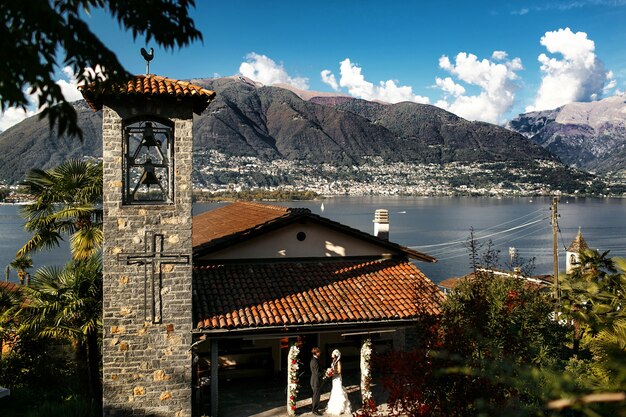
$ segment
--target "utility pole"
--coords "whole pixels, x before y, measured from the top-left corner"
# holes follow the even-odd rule
[[[555,301],[556,299],[555,308],[555,314],[560,302],[560,296],[558,276],[558,252],[557,241],[558,219],[558,197],[553,197],[551,208],[552,213],[551,217],[553,234],[553,263],[554,285]]]

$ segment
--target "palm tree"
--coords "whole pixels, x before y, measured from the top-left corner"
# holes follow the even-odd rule
[[[611,274],[616,272],[615,264],[613,259],[609,257],[609,250],[601,253],[597,250],[587,249],[579,252],[579,259],[571,273],[571,279],[578,281],[595,282],[601,281]]]
[[[102,304],[102,266],[98,254],[83,260],[72,260],[64,269],[45,267],[38,270],[34,275],[31,286],[24,288],[24,297],[27,301],[21,307],[17,313],[17,318],[20,324],[19,330],[28,332],[37,336],[71,341],[74,346],[79,373],[85,383],[81,386],[88,387],[92,398],[100,402],[102,392],[100,376],[100,353],[98,341],[102,326],[101,318]]]
[[[626,289],[626,261],[621,259],[608,257],[609,251],[601,253],[596,250],[586,250],[581,252],[579,262],[570,275],[566,276],[562,284],[561,311],[572,320],[574,327],[574,351],[577,352],[584,338],[591,339],[604,330],[611,332],[617,318],[626,319],[624,314]]]
[[[18,257],[46,248],[57,246],[64,236],[70,236],[70,244],[74,260],[86,259],[99,250],[102,243],[102,165],[94,162],[78,160],[68,160],[57,167],[47,170],[34,169],[29,172],[23,184],[27,187],[27,191],[35,197],[35,202],[22,208],[22,215],[26,220],[25,229],[33,234],[31,238],[17,253]]]
[[[27,275],[26,270],[33,267],[33,263],[31,258],[27,256],[23,255],[13,260],[10,264],[11,267],[17,270],[17,274],[21,285],[23,286],[26,275]]]
[[[5,340],[13,338],[16,332],[16,323],[14,319],[15,311],[21,306],[22,302],[20,287],[11,283],[0,283],[0,359],[2,356],[3,348]]]

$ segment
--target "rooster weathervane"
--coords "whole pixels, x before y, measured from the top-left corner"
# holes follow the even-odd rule
[[[150,74],[149,68],[150,62],[154,57],[154,52],[153,48],[150,48],[150,52],[148,53],[145,48],[141,48],[141,54],[145,60],[146,62],[146,75]]]

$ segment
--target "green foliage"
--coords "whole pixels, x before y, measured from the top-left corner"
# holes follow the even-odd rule
[[[15,301],[2,316],[12,318],[1,322],[12,326],[3,334],[17,334],[17,339],[34,343],[53,340],[59,343],[71,344],[74,354],[75,375],[79,380],[78,386],[86,398],[92,398],[98,403],[101,399],[100,355],[99,342],[102,326],[102,268],[99,251],[102,241],[102,166],[93,162],[70,160],[48,171],[34,170],[28,174],[25,185],[35,198],[35,202],[24,207],[22,213],[27,220],[25,228],[33,233],[33,237],[17,253],[22,256],[29,252],[57,245],[64,235],[70,235],[73,260],[64,268],[42,268],[35,273],[31,285],[22,287],[19,292],[20,300]]]
[[[478,362],[483,359],[501,360],[505,359],[518,364],[537,364],[557,358],[561,353],[559,340],[563,338],[567,329],[550,319],[550,315],[553,308],[551,301],[539,287],[532,286],[520,278],[503,278],[488,272],[478,272],[470,279],[463,280],[448,297],[443,306],[442,325],[452,335],[447,342],[448,348],[464,357]]]
[[[33,262],[31,258],[25,255],[17,255],[19,256],[10,263],[10,267],[11,267],[17,270],[18,277],[21,284],[24,284],[24,280],[26,275],[26,270],[33,267]]]
[[[22,302],[21,291],[8,286],[0,286],[0,356],[4,345],[15,341],[15,337],[17,330],[17,323],[14,316],[15,311],[18,309]]]
[[[547,383],[545,375],[531,380],[528,376],[534,367],[549,370],[558,366],[568,353],[561,342],[565,338],[568,328],[550,319],[553,306],[551,299],[539,287],[529,284],[522,279],[511,277],[504,278],[489,272],[476,272],[472,278],[463,280],[448,297],[443,306],[442,325],[444,330],[443,351],[449,360],[444,366],[449,377],[445,391],[448,398],[462,398],[455,411],[461,415],[473,415],[481,412],[487,415],[498,415],[507,409],[506,415],[531,413],[541,402],[543,393]]]
[[[98,255],[85,260],[71,262],[62,270],[55,268],[42,268],[36,272],[31,285],[22,289],[26,301],[16,313],[16,318],[19,323],[19,333],[35,339],[70,341],[75,350],[75,358],[78,376],[81,380],[81,387],[86,395],[99,401],[101,399],[100,358],[99,340],[102,327],[102,267]]]
[[[75,376],[71,358],[68,354],[67,345],[56,343],[48,338],[35,338],[23,332],[19,338],[14,339],[11,344],[10,352],[4,354],[0,360],[0,380],[3,386],[10,387],[17,402],[21,404],[36,404],[42,400],[49,399],[57,400],[62,398],[70,392]],[[20,399],[19,393],[29,393],[33,396],[25,395]],[[37,392],[40,395],[32,395]],[[49,383],[55,381],[54,385]]]
[[[94,401],[71,393],[60,398],[56,399],[41,400],[42,394],[49,390],[45,389],[34,391],[20,389],[13,391],[10,397],[3,399],[2,404],[3,417],[94,417],[100,415],[99,408]]]
[[[73,257],[77,259],[86,259],[96,252],[102,244],[102,165],[93,162],[78,160],[69,160],[56,167],[48,170],[31,170],[23,183],[30,194],[34,196],[36,202],[26,205],[22,210],[22,215],[26,220],[25,229],[33,234],[32,238],[17,252],[18,257],[45,248],[57,247],[64,236],[69,236]]]
[[[563,367],[568,353],[562,342],[566,337],[569,328],[551,319],[554,307],[551,298],[537,285],[530,283],[511,272],[507,275],[493,268],[499,264],[498,253],[489,242],[483,247],[471,237],[468,246],[474,273],[461,281],[443,303],[441,318],[426,328],[420,327],[417,333],[423,337],[419,348],[407,354],[390,353],[379,368],[392,370],[382,383],[389,389],[392,415],[427,416],[502,416],[542,415],[547,392],[552,392],[556,372]]]
[[[37,95],[40,107],[44,107],[40,117],[48,117],[51,125],[58,124],[59,134],[67,132],[72,135],[81,135],[75,110],[64,98],[61,89],[56,83],[54,73],[61,67],[69,66],[77,77],[78,83],[116,84],[125,82],[131,75],[126,71],[112,51],[108,49],[89,28],[85,18],[94,9],[104,9],[115,19],[123,30],[131,31],[133,37],[144,36],[147,42],[153,39],[157,45],[170,49],[182,47],[202,38],[189,15],[189,9],[195,6],[194,0],[183,0],[175,2],[165,0],[119,1],[95,0],[23,1],[7,0],[0,3],[0,15],[4,23],[0,28],[0,49],[14,52],[3,56],[3,64],[0,68],[0,111],[10,107],[26,107],[29,103],[26,90]],[[101,74],[85,70],[98,66]]]
[[[58,402],[46,402],[23,415],[26,417],[93,417],[99,415],[99,406],[92,400],[85,399],[77,396],[73,396]]]
[[[21,327],[45,337],[50,337],[58,339],[73,339],[82,340],[90,333],[97,332],[101,325],[102,291],[102,269],[99,257],[94,257],[87,260],[70,262],[63,270],[53,267],[44,267],[35,273],[31,286],[24,288],[24,295],[28,302],[19,310],[18,317],[21,321]]]
[[[626,391],[626,260],[621,258],[608,258],[608,251],[601,254],[594,250],[586,250],[580,254],[579,261],[571,275],[562,280],[562,295],[561,300],[563,317],[572,321],[577,329],[574,334],[573,345],[577,355],[568,365],[568,372],[576,382],[578,387],[584,390],[594,392]]]

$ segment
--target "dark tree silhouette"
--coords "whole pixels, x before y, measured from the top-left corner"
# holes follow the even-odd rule
[[[126,81],[131,75],[118,60],[116,56],[89,28],[84,16],[93,10],[104,9],[118,22],[122,29],[130,31],[135,39],[140,36],[167,49],[182,47],[202,38],[189,15],[189,9],[195,7],[195,0],[146,0],[124,1],[102,0],[59,0],[53,1],[33,0],[29,1],[5,0],[0,3],[0,16],[4,22],[0,27],[0,50],[12,52],[4,54],[0,72],[0,110],[5,110],[9,107],[26,107],[29,103],[27,91],[36,95],[43,110],[39,117],[48,117],[51,127],[56,125],[60,134],[67,133],[74,136],[82,136],[74,108],[64,99],[60,87],[55,83],[54,73],[60,67],[69,66],[77,77],[78,83],[115,84]],[[101,76],[85,69],[97,67],[101,70]]]

